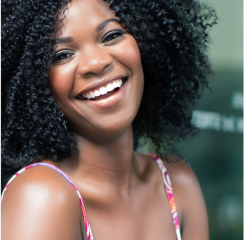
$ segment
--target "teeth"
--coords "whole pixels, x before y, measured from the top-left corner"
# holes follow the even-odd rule
[[[100,96],[100,91],[99,90],[95,90],[94,93],[95,97]]]
[[[113,84],[109,83],[109,85],[108,83],[106,87],[107,91],[111,91],[114,90]]]
[[[112,82],[98,89],[96,89],[87,93],[83,95],[82,96],[87,99],[91,99],[97,97],[101,95],[105,95],[108,92],[112,91],[116,88],[120,88],[121,87],[123,82],[122,83],[122,79],[118,79],[120,80],[115,80]]]
[[[100,93],[101,95],[105,95],[107,92],[107,91],[106,87],[101,87],[100,89]]]
[[[96,95],[92,92],[90,92],[91,99],[92,98],[96,97],[94,96]]]
[[[114,80],[113,85],[114,88],[119,87],[117,85],[117,81],[115,81]]]

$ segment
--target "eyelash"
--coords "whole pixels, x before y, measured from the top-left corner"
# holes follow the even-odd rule
[[[107,44],[105,43],[112,41],[126,33],[125,31],[119,30],[114,30],[110,32],[105,35],[102,39],[102,45],[103,43]],[[66,60],[75,54],[76,53],[71,52],[68,50],[63,50],[61,51],[56,53],[53,60],[54,64],[56,62],[61,62]],[[64,56],[66,55],[63,59],[61,59],[63,55]],[[111,38],[113,39],[108,39]],[[68,55],[70,56],[66,56]]]
[[[121,36],[127,32],[120,30],[114,30],[110,32],[105,35],[102,39],[102,43],[105,43],[109,41],[112,41],[117,38]],[[112,39],[110,40],[107,39],[110,37],[112,37]]]
[[[74,53],[69,51],[70,50],[63,50],[61,51],[56,53],[54,57],[53,62],[59,62],[64,61],[74,55]],[[66,54],[66,57],[62,59],[60,58],[63,56],[65,56]],[[70,56],[67,56],[68,55]]]

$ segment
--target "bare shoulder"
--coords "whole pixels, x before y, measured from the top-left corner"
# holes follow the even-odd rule
[[[163,161],[168,173],[169,174],[172,185],[174,185],[174,190],[184,191],[191,190],[191,189],[196,187],[197,189],[199,186],[199,184],[196,176],[192,169],[184,162],[183,161],[173,157],[171,157],[170,160],[170,162],[168,162],[164,160]]]
[[[45,166],[36,166],[23,172],[14,179],[9,185],[4,195],[2,202],[2,239],[14,240],[23,239],[27,240],[32,239],[53,239],[78,239],[77,236],[80,232],[80,210],[79,199],[76,192],[69,182],[55,170]]]
[[[181,224],[182,236],[183,240],[186,239],[199,239],[205,240],[209,239],[208,232],[208,226],[207,213],[205,204],[200,185],[196,176],[191,168],[184,162],[176,159],[172,159],[172,162],[163,161],[166,168],[170,178],[174,195],[177,210]]]

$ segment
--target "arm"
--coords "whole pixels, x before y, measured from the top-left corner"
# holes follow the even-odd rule
[[[81,239],[80,220],[80,215],[81,213],[79,200],[75,191],[70,184],[58,173],[51,169],[42,166],[38,166],[21,173],[8,187],[5,193],[2,203],[2,240],[34,240],[54,240]]]
[[[207,213],[205,204],[201,189],[197,179],[195,175],[191,169],[183,162],[178,162],[176,163],[166,163],[165,165],[169,173],[171,179],[176,205],[177,211],[179,214],[182,229],[182,240],[209,240],[208,224]]]

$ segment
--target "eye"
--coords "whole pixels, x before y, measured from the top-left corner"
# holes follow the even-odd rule
[[[124,30],[115,30],[113,31],[112,31],[108,33],[103,37],[102,42],[103,43],[109,42],[114,40],[118,38],[127,32],[123,31]]]
[[[67,60],[74,55],[74,53],[70,51],[66,50],[62,50],[62,51],[57,52],[54,57],[53,62],[56,63],[54,62],[59,62]]]

